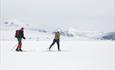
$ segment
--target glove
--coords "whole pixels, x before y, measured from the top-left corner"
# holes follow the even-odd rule
[[[24,36],[23,39],[26,39]]]

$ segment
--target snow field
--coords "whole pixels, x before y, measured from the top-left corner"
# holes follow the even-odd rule
[[[52,48],[52,50],[50,53],[48,50],[49,45],[53,42],[51,41],[25,41],[27,40],[23,41],[23,48],[24,52],[15,52],[15,47],[12,51],[11,49],[16,46],[17,41],[0,41],[1,51],[1,70],[114,70],[114,41],[61,41],[61,46],[59,47],[63,50],[60,52],[57,51],[57,47],[56,43]]]

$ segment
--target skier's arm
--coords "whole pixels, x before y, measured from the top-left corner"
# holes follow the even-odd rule
[[[24,35],[24,32],[22,32],[22,38],[25,39],[26,39]]]

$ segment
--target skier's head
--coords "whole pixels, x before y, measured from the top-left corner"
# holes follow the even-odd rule
[[[24,29],[24,27],[21,27],[22,32]]]
[[[62,30],[58,29],[57,28],[57,32],[60,32]]]

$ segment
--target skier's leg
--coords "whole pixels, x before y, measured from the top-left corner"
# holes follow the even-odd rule
[[[20,43],[19,37],[18,39],[17,37],[18,43],[16,50],[17,51],[19,51]]]
[[[58,50],[59,52],[60,50],[60,40],[55,41],[57,42]]]
[[[55,43],[56,42],[55,39],[54,39],[52,44],[50,45],[49,50],[51,49],[51,48]]]
[[[20,38],[19,41],[19,51],[22,51],[22,48],[21,50],[22,46],[22,38]]]

